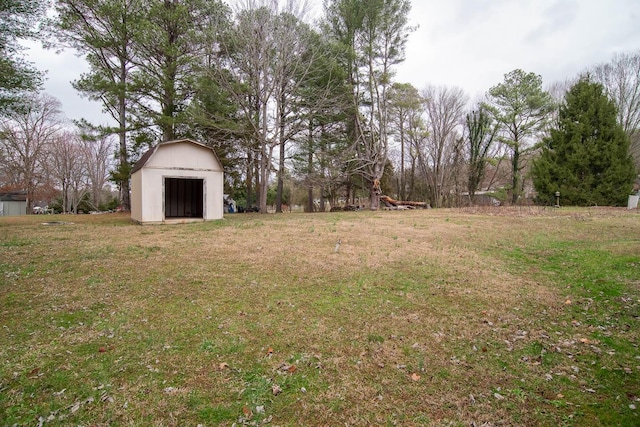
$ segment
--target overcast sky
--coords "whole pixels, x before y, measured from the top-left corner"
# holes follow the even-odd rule
[[[411,25],[419,26],[409,37],[405,62],[397,67],[396,81],[408,82],[421,89],[430,84],[462,87],[472,99],[480,98],[490,87],[502,82],[504,74],[518,68],[541,75],[545,86],[574,77],[588,67],[611,60],[614,54],[640,51],[640,0],[412,0]],[[62,101],[64,114],[71,119],[86,118],[95,123],[106,124],[110,119],[102,113],[100,105],[82,98],[71,88],[71,82],[87,69],[82,58],[77,58],[71,50],[58,54],[35,47],[30,50],[29,58],[40,70],[48,70],[45,91]],[[320,5],[323,0],[311,0]]]

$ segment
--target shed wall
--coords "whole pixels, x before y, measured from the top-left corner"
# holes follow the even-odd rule
[[[141,223],[161,223],[166,221],[165,214],[165,179],[170,178],[202,180],[203,201],[202,206],[198,205],[198,213],[202,210],[201,220],[208,220],[219,219],[223,217],[223,169],[214,152],[210,149],[194,141],[188,140],[162,142],[152,151],[147,152],[141,159],[142,163],[133,167],[135,171],[131,177],[131,219]],[[185,217],[168,218],[172,221],[190,221],[185,209]]]
[[[132,201],[132,219],[144,223],[159,223],[164,221],[164,178],[194,178],[203,180],[204,203],[203,220],[219,219],[223,218],[223,176],[222,172],[191,170],[182,170],[163,168],[153,168],[145,167],[135,173],[132,177],[132,192],[138,200]]]
[[[131,218],[135,221],[139,222],[143,222],[143,215],[142,196],[142,171],[140,170],[132,174],[131,179]]]
[[[13,216],[26,215],[26,201],[0,201],[0,216]]]

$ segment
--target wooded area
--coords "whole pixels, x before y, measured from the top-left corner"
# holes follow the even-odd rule
[[[1,30],[2,69],[0,87],[0,189],[28,191],[28,205],[57,199],[62,211],[76,211],[83,202],[89,210],[129,204],[130,166],[153,144],[178,138],[191,138],[214,148],[225,169],[225,191],[244,208],[257,207],[263,214],[271,204],[281,213],[283,205],[304,205],[306,212],[348,204],[378,210],[381,193],[391,198],[428,204],[435,208],[470,204],[477,192],[489,193],[507,203],[548,203],[554,191],[573,191],[566,182],[553,181],[541,191],[532,184],[532,164],[544,148],[553,149],[543,141],[556,128],[565,95],[581,76],[544,88],[540,75],[515,69],[487,91],[486,98],[473,106],[461,88],[430,86],[421,89],[395,80],[396,67],[404,61],[406,42],[413,30],[409,22],[410,0],[327,0],[321,18],[313,21],[306,1],[276,2],[252,0],[238,1],[234,9],[220,0],[61,0],[54,2],[55,12],[46,18],[44,1],[26,0],[3,4],[2,16],[14,17]],[[626,138],[602,138],[603,147],[623,147],[626,159],[609,186],[615,194],[600,201],[616,205],[632,191],[634,168],[640,167],[640,52],[616,55],[609,63],[594,65],[582,76],[600,87],[615,109],[615,122],[602,125],[621,128]],[[91,70],[72,83],[87,98],[99,101],[115,123],[110,128],[90,123],[64,124],[56,100],[41,92],[41,74],[24,62],[18,41],[39,37],[51,48],[72,49],[85,57]],[[118,186],[117,196],[103,190],[109,181]],[[589,195],[574,201],[588,204]]]

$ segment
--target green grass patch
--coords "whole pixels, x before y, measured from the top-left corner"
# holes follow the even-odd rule
[[[524,208],[469,211],[344,212],[327,214],[231,215],[220,221],[170,226],[144,227],[133,225],[125,215],[55,217],[74,225],[43,227],[36,217],[0,220],[0,419],[3,425],[283,425],[548,425],[579,426],[638,425],[638,359],[640,300],[640,216],[625,210],[537,210]]]

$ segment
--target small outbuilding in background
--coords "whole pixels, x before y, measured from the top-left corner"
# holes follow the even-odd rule
[[[24,215],[28,212],[26,212],[27,201],[26,203],[27,196],[26,192],[18,191],[20,192],[12,192],[0,193],[0,217],[5,216],[13,216]]]
[[[131,180],[131,219],[142,224],[188,222],[222,219],[223,215],[223,171],[221,163],[213,150],[205,145],[189,139],[160,142],[144,154],[132,169]]]

